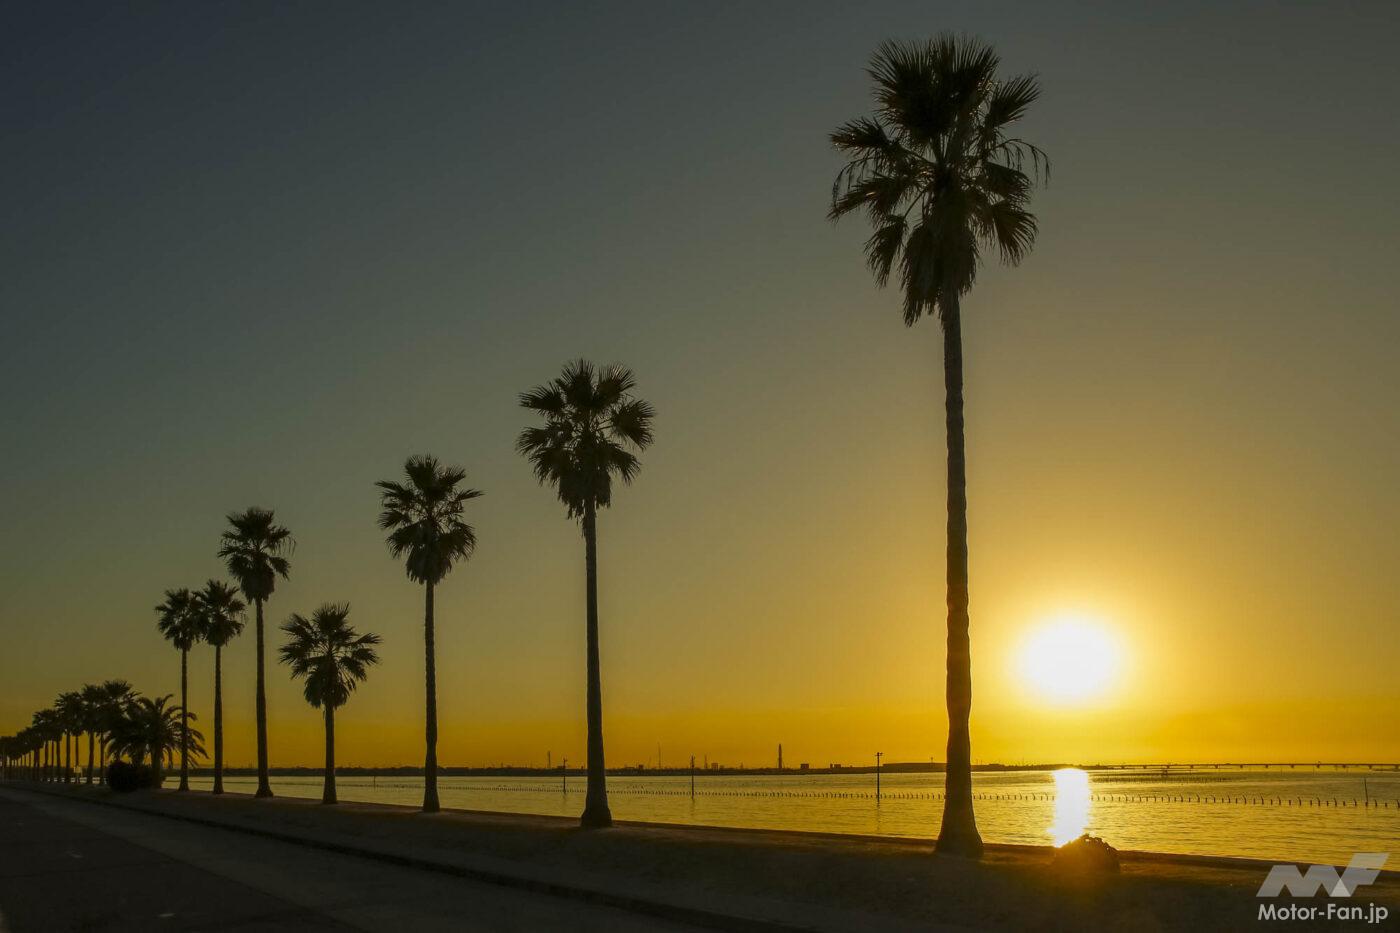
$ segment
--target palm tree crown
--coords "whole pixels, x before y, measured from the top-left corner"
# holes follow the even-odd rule
[[[238,591],[227,583],[210,579],[202,590],[195,594],[196,610],[202,618],[203,639],[212,646],[222,647],[241,633],[244,627],[243,614],[246,606],[238,597]]]
[[[525,428],[518,437],[517,449],[528,459],[539,482],[553,484],[571,519],[584,516],[587,507],[601,508],[610,506],[613,476],[629,484],[641,467],[636,453],[651,444],[654,411],[648,403],[630,396],[636,382],[631,370],[616,364],[600,368],[583,359],[567,364],[560,376],[519,396],[521,406],[544,415],[545,425]]]
[[[231,513],[226,517],[231,527],[222,534],[218,556],[225,560],[229,573],[237,582],[247,599],[266,600],[273,594],[277,577],[288,578],[290,566],[287,555],[295,547],[289,530],[275,523],[273,511],[254,507],[241,512]]]
[[[381,480],[375,484],[381,491],[380,527],[389,532],[387,542],[394,558],[406,555],[405,567],[408,577],[415,582],[436,584],[442,580],[456,561],[469,558],[477,544],[474,529],[462,520],[465,503],[482,495],[478,489],[458,487],[467,474],[459,467],[443,465],[432,455],[411,456],[405,463],[406,484]]]
[[[373,647],[381,643],[381,637],[371,633],[361,634],[348,624],[349,605],[343,604],[323,604],[309,618],[293,613],[281,627],[289,638],[280,651],[282,663],[288,664],[294,677],[304,679],[304,697],[313,708],[343,706],[356,686],[368,677],[368,668],[380,661]]]
[[[62,731],[67,734],[74,734],[82,730],[82,725],[84,721],[84,711],[81,693],[76,691],[68,691],[57,697],[53,708],[57,714],[57,720]]]
[[[943,35],[920,43],[886,42],[879,47],[869,67],[877,106],[873,115],[846,122],[830,136],[834,146],[850,158],[834,182],[829,216],[833,220],[863,208],[875,230],[865,244],[866,259],[879,285],[884,286],[896,264],[904,295],[904,321],[911,325],[926,313],[943,315],[947,303],[966,293],[974,283],[984,247],[998,250],[1003,260],[1015,265],[1031,250],[1037,231],[1036,219],[1027,209],[1035,181],[1048,176],[1048,162],[1039,148],[1012,134],[1015,125],[1039,95],[1039,82],[1033,74],[998,79],[999,58],[991,47],[975,39]]]
[[[155,607],[158,617],[157,627],[163,637],[181,651],[189,651],[197,641],[202,640],[204,632],[204,621],[194,593],[186,588],[165,591],[165,601]]]
[[[101,696],[102,718],[104,731],[108,731],[110,723],[120,718],[125,708],[134,697],[134,689],[128,681],[118,679],[104,681],[99,687]]]
[[[159,770],[160,762],[182,746],[182,737],[188,728],[188,753],[195,758],[205,756],[202,734],[192,727],[182,726],[183,719],[193,720],[197,718],[194,713],[186,714],[180,706],[172,703],[173,694],[156,698],[136,696],[126,704],[122,715],[113,724],[111,743],[115,754],[128,756],[138,763],[149,758],[154,768]]]

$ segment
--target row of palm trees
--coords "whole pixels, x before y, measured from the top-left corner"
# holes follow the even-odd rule
[[[558,378],[519,395],[520,404],[542,420],[522,431],[516,445],[541,483],[552,485],[569,518],[579,520],[585,543],[586,702],[588,790],[581,822],[587,827],[610,826],[604,759],[597,584],[597,512],[611,505],[614,480],[629,484],[641,467],[637,454],[652,442],[653,407],[634,396],[635,378],[627,368],[579,360],[566,364]],[[252,508],[228,515],[218,553],[234,583],[211,579],[201,589],[168,589],[155,609],[159,633],[180,652],[180,703],[162,708],[178,718],[171,748],[179,754],[179,791],[188,791],[191,759],[204,757],[202,737],[190,724],[196,718],[189,708],[188,657],[200,643],[215,648],[213,793],[223,793],[222,650],[243,631],[249,602],[254,607],[256,675],[255,696],[258,783],[255,797],[272,796],[268,772],[264,653],[264,606],[274,593],[277,580],[289,578],[294,540],[269,509]],[[477,542],[474,529],[465,519],[465,505],[483,493],[465,486],[466,471],[425,454],[407,459],[402,480],[377,482],[381,509],[378,522],[392,556],[403,560],[407,577],[424,588],[425,703],[424,812],[439,811],[434,592],[454,566],[473,555]],[[325,803],[334,803],[334,714],[377,661],[378,634],[360,634],[348,624],[349,605],[326,603],[307,618],[293,612],[281,627],[287,638],[279,657],[302,682],[306,701],[323,712],[326,734]],[[158,757],[141,745],[141,758]]]
[[[12,736],[0,737],[0,757],[6,778],[22,773],[34,779],[69,783],[77,780],[90,784],[103,782],[108,756],[127,756],[138,762],[150,757],[158,776],[161,763],[182,740],[199,752],[202,737],[188,725],[181,709],[170,705],[171,696],[149,698],[141,696],[125,680],[110,680],[61,694],[51,707],[33,713],[31,725]],[[81,740],[87,736],[87,765],[81,763]]]
[[[863,248],[877,286],[884,287],[893,273],[899,282],[906,325],[931,315],[941,322],[947,455],[947,663],[945,684],[948,719],[946,791],[937,851],[973,857],[983,850],[972,807],[970,734],[971,680],[962,300],[970,291],[989,251],[1013,266],[1030,252],[1039,228],[1029,208],[1034,187],[1049,175],[1044,152],[1017,134],[1017,125],[1038,98],[1041,88],[1035,75],[1000,77],[997,52],[977,39],[944,34],[924,41],[883,43],[869,63],[875,110],[836,128],[829,141],[847,160],[830,189],[830,220],[863,212],[873,229]],[[610,824],[604,779],[597,611],[597,511],[610,505],[613,478],[630,481],[640,468],[636,454],[651,442],[651,406],[630,396],[635,383],[628,370],[578,361],[549,383],[520,395],[521,403],[545,422],[522,432],[517,443],[541,482],[553,485],[570,518],[579,520],[585,540],[586,570],[588,796],[582,820],[587,827]],[[380,520],[393,554],[404,558],[408,577],[425,587],[426,752],[424,810],[437,810],[433,591],[456,562],[468,558],[476,545],[472,528],[462,520],[463,505],[480,492],[459,487],[466,474],[421,456],[406,464],[407,483],[380,482],[383,510]],[[231,517],[220,553],[245,596],[256,605],[259,796],[268,796],[263,658],[263,603],[271,596],[277,576],[286,578],[289,537],[266,510],[251,509]]]

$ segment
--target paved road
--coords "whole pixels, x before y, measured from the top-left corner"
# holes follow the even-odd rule
[[[391,931],[397,933],[424,931],[680,931],[688,928],[614,909],[336,854],[230,831],[182,823],[165,818],[11,790],[0,790],[0,933],[67,931]]]

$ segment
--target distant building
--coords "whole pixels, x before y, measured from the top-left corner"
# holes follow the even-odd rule
[[[805,762],[799,763],[799,770],[804,771],[809,770],[809,763]]]

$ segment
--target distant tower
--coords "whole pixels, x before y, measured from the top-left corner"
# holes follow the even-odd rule
[[[777,767],[780,772],[783,768],[783,751],[782,744],[778,743]]]

